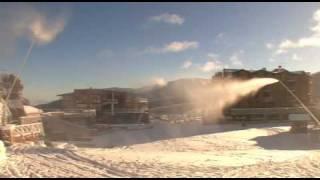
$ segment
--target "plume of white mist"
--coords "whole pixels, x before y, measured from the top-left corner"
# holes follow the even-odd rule
[[[15,51],[16,42],[21,38],[27,38],[31,40],[38,45],[44,45],[49,43],[53,41],[64,29],[66,25],[70,15],[70,11],[66,9],[63,9],[55,14],[50,15],[44,12],[39,10],[34,4],[16,3],[8,3],[0,6],[0,20],[1,24],[0,29],[0,53],[10,51],[10,54],[14,53]]]
[[[164,86],[167,85],[167,82],[164,78],[160,77],[158,78],[154,78],[153,80],[153,84],[160,86]]]
[[[0,18],[5,23],[1,24],[5,27],[4,29],[0,27],[0,45],[3,44],[8,44],[12,46],[16,40],[20,37],[30,37],[31,41],[30,45],[21,65],[18,75],[14,80],[12,85],[7,95],[6,99],[9,99],[14,86],[16,82],[27,62],[35,44],[41,45],[50,43],[56,38],[59,33],[63,31],[66,21],[66,17],[60,16],[60,18],[50,19],[44,14],[39,11],[32,6],[28,5],[14,4],[5,4],[4,7],[0,6],[0,12],[4,10],[6,12],[0,15],[6,15]],[[8,49],[15,49],[9,46]],[[12,38],[3,38],[9,36]]]
[[[51,42],[56,38],[58,34],[64,30],[65,24],[66,22],[64,18],[59,18],[53,21],[50,21],[46,19],[47,18],[43,16],[39,16],[35,18],[34,18],[30,24],[28,28],[31,33],[32,40],[33,40],[37,43],[42,45],[43,44],[47,44]]]
[[[188,96],[193,103],[197,109],[203,109],[209,113],[212,120],[216,120],[223,117],[223,110],[227,107],[236,103],[244,97],[252,95],[256,93],[262,88],[268,85],[278,82],[278,80],[271,78],[256,78],[248,80],[237,80],[231,79],[225,80],[216,80],[211,84],[204,87],[200,87],[189,90]]]

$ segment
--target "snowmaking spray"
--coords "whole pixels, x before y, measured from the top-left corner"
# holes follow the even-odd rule
[[[205,86],[187,87],[186,92],[188,102],[184,103],[174,104],[151,108],[150,110],[154,110],[167,109],[183,106],[189,105],[196,109],[202,109],[206,113],[210,113],[212,119],[216,120],[223,117],[223,110],[228,106],[232,105],[236,103],[243,98],[247,96],[253,95],[259,91],[262,88],[268,85],[278,82],[278,80],[271,78],[254,78],[249,80],[227,79],[215,79],[214,82],[206,84]]]
[[[28,34],[31,41],[30,45],[26,54],[22,62],[20,69],[18,70],[18,74],[15,78],[11,86],[8,91],[4,100],[3,103],[8,104],[10,97],[15,86],[17,81],[26,65],[29,58],[35,45],[36,44],[40,45],[44,45],[49,43],[53,41],[57,36],[58,34],[62,32],[65,26],[66,22],[66,17],[62,16],[58,18],[53,21],[49,21],[46,17],[41,14],[36,14],[36,15],[32,17],[30,22],[26,23],[27,25],[28,26],[24,27]],[[4,125],[7,123],[5,122],[2,124]]]
[[[223,117],[223,109],[226,107],[234,104],[246,96],[254,95],[256,93],[262,88],[269,85],[279,82],[285,89],[302,107],[306,112],[310,115],[317,125],[320,125],[320,121],[300,99],[286,85],[280,80],[272,78],[256,78],[248,80],[216,80],[215,83],[210,85],[206,87],[202,87],[192,88],[188,90],[188,96],[191,100],[187,103],[182,103],[156,107],[149,110],[167,109],[171,108],[188,105],[193,105],[195,108],[202,109],[207,113],[208,113],[212,116],[213,120]]]
[[[196,88],[190,92],[189,96],[191,101],[195,103],[195,107],[203,109],[204,113],[209,116],[214,121],[220,119],[224,117],[224,111],[226,107],[230,107],[238,102],[242,99],[246,97],[255,95],[260,89],[268,85],[278,82],[278,80],[271,78],[254,78],[249,80],[229,79],[216,79],[207,87],[202,87]]]

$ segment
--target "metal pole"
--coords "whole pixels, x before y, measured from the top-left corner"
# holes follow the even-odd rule
[[[112,96],[111,109],[112,117],[114,114],[114,93],[112,90]]]
[[[296,99],[301,105],[311,116],[315,121],[317,124],[318,125],[320,125],[320,122],[318,118],[307,108],[304,104],[291,90],[280,80],[279,79],[280,84]]]
[[[8,106],[5,100],[1,97],[0,96],[0,100],[2,104],[2,112],[3,110],[2,114],[2,118],[1,122],[2,121],[1,123],[3,127],[4,126],[7,124],[8,119],[10,119],[12,115]]]
[[[35,42],[36,41],[32,40],[31,44],[23,60],[20,71],[16,76],[11,87],[10,88],[6,97],[5,102],[7,103],[10,97],[12,92],[17,80],[26,64],[27,61],[31,53],[34,46]],[[7,121],[5,121],[4,120],[3,125],[6,125],[7,123]],[[8,118],[8,122],[11,119],[11,115],[9,120]]]
[[[26,64],[27,61],[31,53],[35,43],[34,40],[31,43],[31,44],[29,48],[25,57],[21,66],[20,72],[18,74],[15,78],[11,87],[9,90],[9,91],[5,100],[6,100],[7,103],[9,99],[13,89],[15,85],[17,80]]]

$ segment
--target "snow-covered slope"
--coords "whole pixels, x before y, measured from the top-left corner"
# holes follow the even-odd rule
[[[194,123],[186,123],[178,125],[169,125],[160,123],[151,129],[126,131],[117,130],[98,136],[93,141],[82,144],[75,142],[59,143],[53,147],[47,147],[39,145],[14,145],[8,149],[8,160],[0,166],[0,174],[4,177],[315,177],[320,177],[320,171],[318,171],[320,154],[314,142],[305,134],[288,134],[289,127],[281,125],[250,125],[244,129],[238,124],[230,125],[216,125],[204,126]],[[104,148],[112,144],[113,148]]]

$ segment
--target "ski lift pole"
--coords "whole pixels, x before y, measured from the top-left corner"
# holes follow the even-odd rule
[[[112,117],[114,114],[114,93],[112,89],[112,96],[111,109]]]
[[[307,108],[304,104],[291,90],[280,80],[279,79],[280,84],[296,99],[305,110],[305,111],[309,113],[312,118],[317,123],[315,124],[320,125],[320,122],[318,118]]]
[[[31,53],[34,46],[35,42],[36,41],[32,40],[31,44],[27,52],[26,56],[25,56],[21,66],[20,72],[18,74],[15,78],[11,87],[8,92],[7,96],[5,100],[6,100],[7,103],[10,97],[12,92],[17,80],[25,66],[28,59]]]
[[[22,71],[24,68],[31,53],[35,43],[34,39],[33,41],[32,39],[31,44],[23,60],[20,71],[14,79],[14,80],[9,90],[5,100],[5,103],[7,103],[10,98],[11,95],[17,80],[18,80],[18,78],[22,72]],[[7,121],[5,121],[4,120],[3,125],[6,125],[7,123]],[[11,117],[11,112],[10,114],[10,119]]]
[[[7,123],[8,119],[10,119],[12,115],[8,106],[5,100],[1,97],[0,96],[0,100],[2,104],[2,107],[1,112],[2,110],[1,119],[1,125],[5,126]]]

